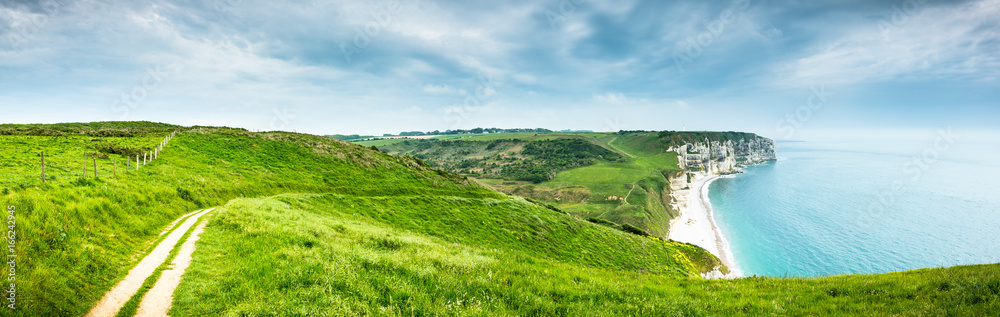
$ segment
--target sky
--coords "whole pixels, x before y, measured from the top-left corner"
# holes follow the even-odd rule
[[[799,140],[860,133],[933,135],[939,129],[992,132],[1000,127],[1000,0],[960,1],[917,0],[769,1],[611,1],[583,0],[507,1],[279,1],[223,0],[180,1],[0,0],[0,123],[37,123],[142,120],[180,124],[242,127],[254,131],[282,130],[318,134],[375,134],[484,127],[598,130],[707,130],[752,132],[780,140]]]

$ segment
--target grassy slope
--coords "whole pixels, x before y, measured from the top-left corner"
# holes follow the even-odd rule
[[[563,139],[582,139],[627,156],[626,162],[603,162],[588,166],[575,168],[558,173],[554,179],[540,184],[507,180],[481,179],[482,182],[504,192],[540,200],[585,218],[596,217],[619,223],[627,223],[643,229],[657,236],[666,236],[669,230],[669,222],[678,212],[670,208],[669,182],[663,173],[679,172],[676,153],[666,153],[656,132],[624,134],[612,133],[550,133],[544,134],[522,133],[475,135],[461,137],[462,141],[489,141],[503,139],[517,139],[529,141]],[[371,143],[394,154],[411,153],[414,146],[405,146],[402,140],[392,140],[395,142]],[[478,152],[470,155],[480,156],[491,154]]]
[[[84,154],[95,152],[91,147],[101,143],[112,143],[124,146],[137,147],[151,147],[161,141],[169,133],[144,133],[140,136],[132,137],[103,137],[97,138],[84,135],[54,136],[24,136],[20,135],[0,136],[0,144],[5,150],[0,156],[0,167],[6,177],[0,180],[0,191],[41,185],[40,171],[41,151],[45,150],[46,170],[46,181],[55,184],[65,184],[80,178],[83,171]],[[98,176],[110,176],[114,173],[113,157],[98,157]],[[93,177],[93,155],[87,158],[87,177]],[[117,156],[118,172],[124,172],[126,157]],[[132,167],[136,166],[133,157],[130,162]]]
[[[284,133],[262,134],[230,129],[197,129],[185,130],[164,151],[160,159],[141,169],[113,177],[72,181],[72,170],[65,175],[55,174],[57,181],[37,186],[8,188],[8,193],[0,196],[0,205],[16,207],[18,268],[17,275],[19,315],[33,316],[81,315],[127,272],[151,246],[160,231],[174,218],[199,208],[223,204],[233,198],[262,196],[293,192],[328,192],[356,195],[441,195],[476,198],[503,197],[453,176],[424,168],[414,161],[391,157],[362,147],[321,137]],[[38,158],[30,154],[39,149],[52,153],[66,152],[68,157],[75,158],[88,141],[71,130],[69,135],[54,140],[44,136],[0,135],[0,143],[13,150],[4,152],[3,163],[33,161]],[[152,148],[160,138],[139,137],[128,142],[150,142]]]
[[[995,313],[1000,307],[1000,265],[970,266],[875,275],[842,276],[814,279],[751,278],[727,281],[680,277],[681,258],[663,242],[622,234],[515,201],[429,197],[355,197],[339,195],[286,195],[264,199],[240,199],[229,202],[214,215],[200,241],[192,265],[177,291],[172,316],[238,315],[419,316],[438,315],[543,316],[576,315],[597,316],[824,315],[951,315],[982,316]]]

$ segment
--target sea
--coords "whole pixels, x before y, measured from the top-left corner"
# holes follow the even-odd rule
[[[777,161],[746,167],[743,174],[718,179],[710,184],[708,194],[717,224],[729,243],[737,266],[747,276],[804,277],[895,272],[907,270],[1000,262],[1000,144],[989,141],[953,139],[941,131],[910,140],[862,141],[776,142]]]

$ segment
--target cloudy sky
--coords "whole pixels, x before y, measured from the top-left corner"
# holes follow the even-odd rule
[[[257,130],[283,130],[322,134],[373,134],[483,127],[541,127],[555,129],[735,130],[755,132],[778,139],[806,139],[816,134],[843,131],[928,131],[948,127],[971,130],[994,130],[1000,119],[1000,0],[816,1],[613,1],[583,0],[504,1],[303,1],[299,3],[245,0],[162,1],[32,1],[0,0],[0,123],[148,120],[186,125],[225,125]]]

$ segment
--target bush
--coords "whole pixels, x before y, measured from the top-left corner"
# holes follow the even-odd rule
[[[600,225],[611,227],[619,230],[622,228],[617,224],[604,219],[594,217],[590,217],[585,220]]]
[[[177,190],[178,197],[182,199],[183,200],[188,201],[194,203],[199,209],[202,205],[200,201],[194,198],[191,192],[183,188],[178,187],[176,190]]]
[[[620,225],[623,231],[642,236],[650,236],[648,233],[641,229],[630,224],[624,223]]]
[[[95,150],[101,153],[110,154],[116,154],[128,157],[133,157],[137,155],[140,155],[150,150],[151,149],[147,147],[135,148],[137,147],[132,147],[110,143],[101,144],[94,146]]]

